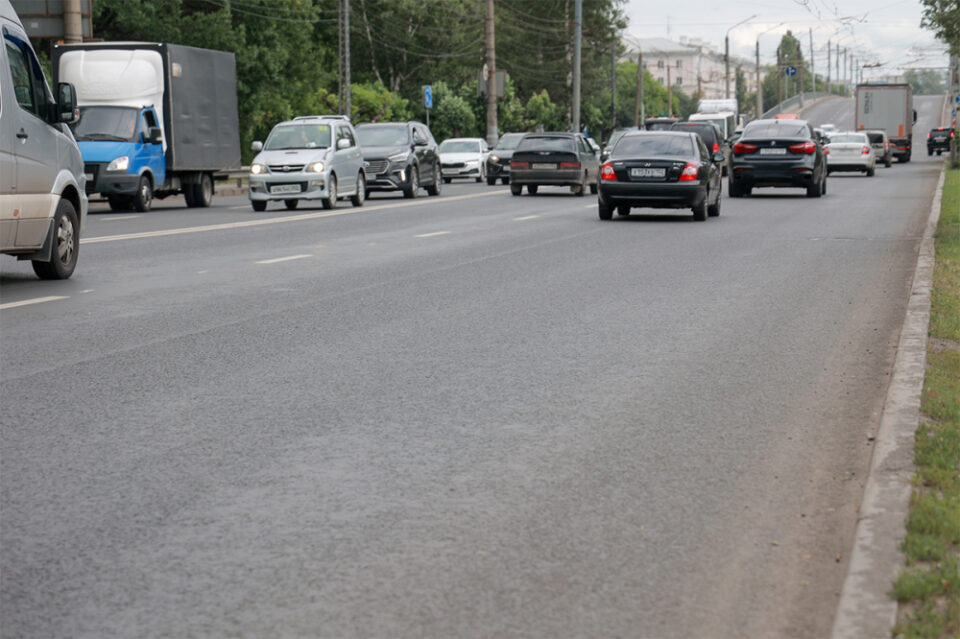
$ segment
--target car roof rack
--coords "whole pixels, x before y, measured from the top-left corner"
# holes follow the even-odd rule
[[[298,116],[293,118],[293,121],[297,121],[317,119],[336,119],[341,120],[350,121],[349,116],[343,115],[309,115],[307,116]]]

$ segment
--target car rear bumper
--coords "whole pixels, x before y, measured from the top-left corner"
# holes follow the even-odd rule
[[[578,169],[565,170],[540,171],[524,169],[514,169],[510,175],[511,184],[526,185],[550,185],[571,186],[581,184],[583,179],[582,171]]]
[[[734,164],[729,177],[734,183],[746,187],[806,187],[813,184],[815,171],[812,167],[800,162],[786,166],[770,166]]]
[[[705,198],[707,193],[705,186],[698,183],[612,182],[601,181],[599,185],[599,197],[610,209],[619,205],[635,207],[662,208],[685,208],[699,206]]]

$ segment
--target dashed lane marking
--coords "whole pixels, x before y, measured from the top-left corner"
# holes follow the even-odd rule
[[[0,310],[2,310],[36,304],[49,302],[59,300],[66,299],[70,296],[46,296],[48,297],[37,298],[0,304]]]
[[[283,257],[264,260],[258,261],[254,263],[261,264],[272,264],[289,261],[309,258],[313,255],[305,254],[296,255]]]
[[[515,221],[524,221],[539,218],[542,216],[540,215],[527,215],[529,216],[525,216],[514,218],[512,219]]]
[[[444,235],[452,233],[450,231],[440,231],[436,232],[429,233],[416,235],[415,237],[420,238],[426,238]]]

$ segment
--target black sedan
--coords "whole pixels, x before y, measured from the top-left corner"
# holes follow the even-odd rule
[[[729,177],[729,193],[731,197],[742,197],[750,194],[754,187],[796,187],[805,188],[808,197],[820,197],[826,193],[827,168],[824,151],[812,127],[807,121],[794,119],[770,119],[750,121],[732,150]]]
[[[600,220],[611,220],[614,209],[621,215],[628,215],[632,207],[669,208],[691,208],[695,220],[702,221],[720,214],[721,198],[720,164],[723,160],[723,153],[711,153],[697,134],[691,132],[640,131],[629,133],[620,138],[601,170],[598,205]]]
[[[524,185],[530,194],[536,194],[540,186],[569,186],[574,194],[580,196],[584,195],[588,185],[592,193],[596,193],[599,167],[598,153],[589,145],[582,134],[576,133],[555,132],[557,133],[526,133],[515,150],[510,163],[510,182],[511,194],[519,196]]]
[[[508,184],[510,172],[510,161],[517,145],[524,135],[524,133],[506,133],[501,136],[496,145],[490,152],[486,161],[486,177],[488,185],[494,185],[499,178],[502,184]]]

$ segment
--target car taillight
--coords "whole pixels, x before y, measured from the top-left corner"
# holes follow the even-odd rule
[[[933,134],[929,133],[928,132],[927,139],[930,139],[932,135]]]
[[[559,166],[560,170],[578,170],[581,168],[581,164],[578,162],[561,162]]]
[[[862,149],[861,154],[864,155],[869,155],[871,151],[870,147],[866,146],[865,145]]]
[[[615,172],[611,163],[607,162],[602,166],[601,171],[601,180],[606,181],[617,181],[617,177]]]
[[[714,154],[718,153],[719,151],[719,144],[715,142],[713,145],[712,150]]]
[[[829,146],[824,146],[824,154],[829,156],[830,152]]]
[[[697,166],[693,163],[687,163],[677,181],[696,181],[698,176],[698,170]]]
[[[758,149],[757,145],[748,144],[739,142],[734,145],[733,150],[734,154],[737,155],[748,154],[756,152]]]
[[[511,169],[529,169],[529,163],[521,161],[511,161],[510,164]]]
[[[951,131],[949,136],[950,138],[954,138],[955,136],[955,131]]]
[[[809,142],[800,143],[788,146],[788,148],[792,153],[807,154],[811,154],[815,153],[816,149],[816,144],[811,141],[807,141]]]

